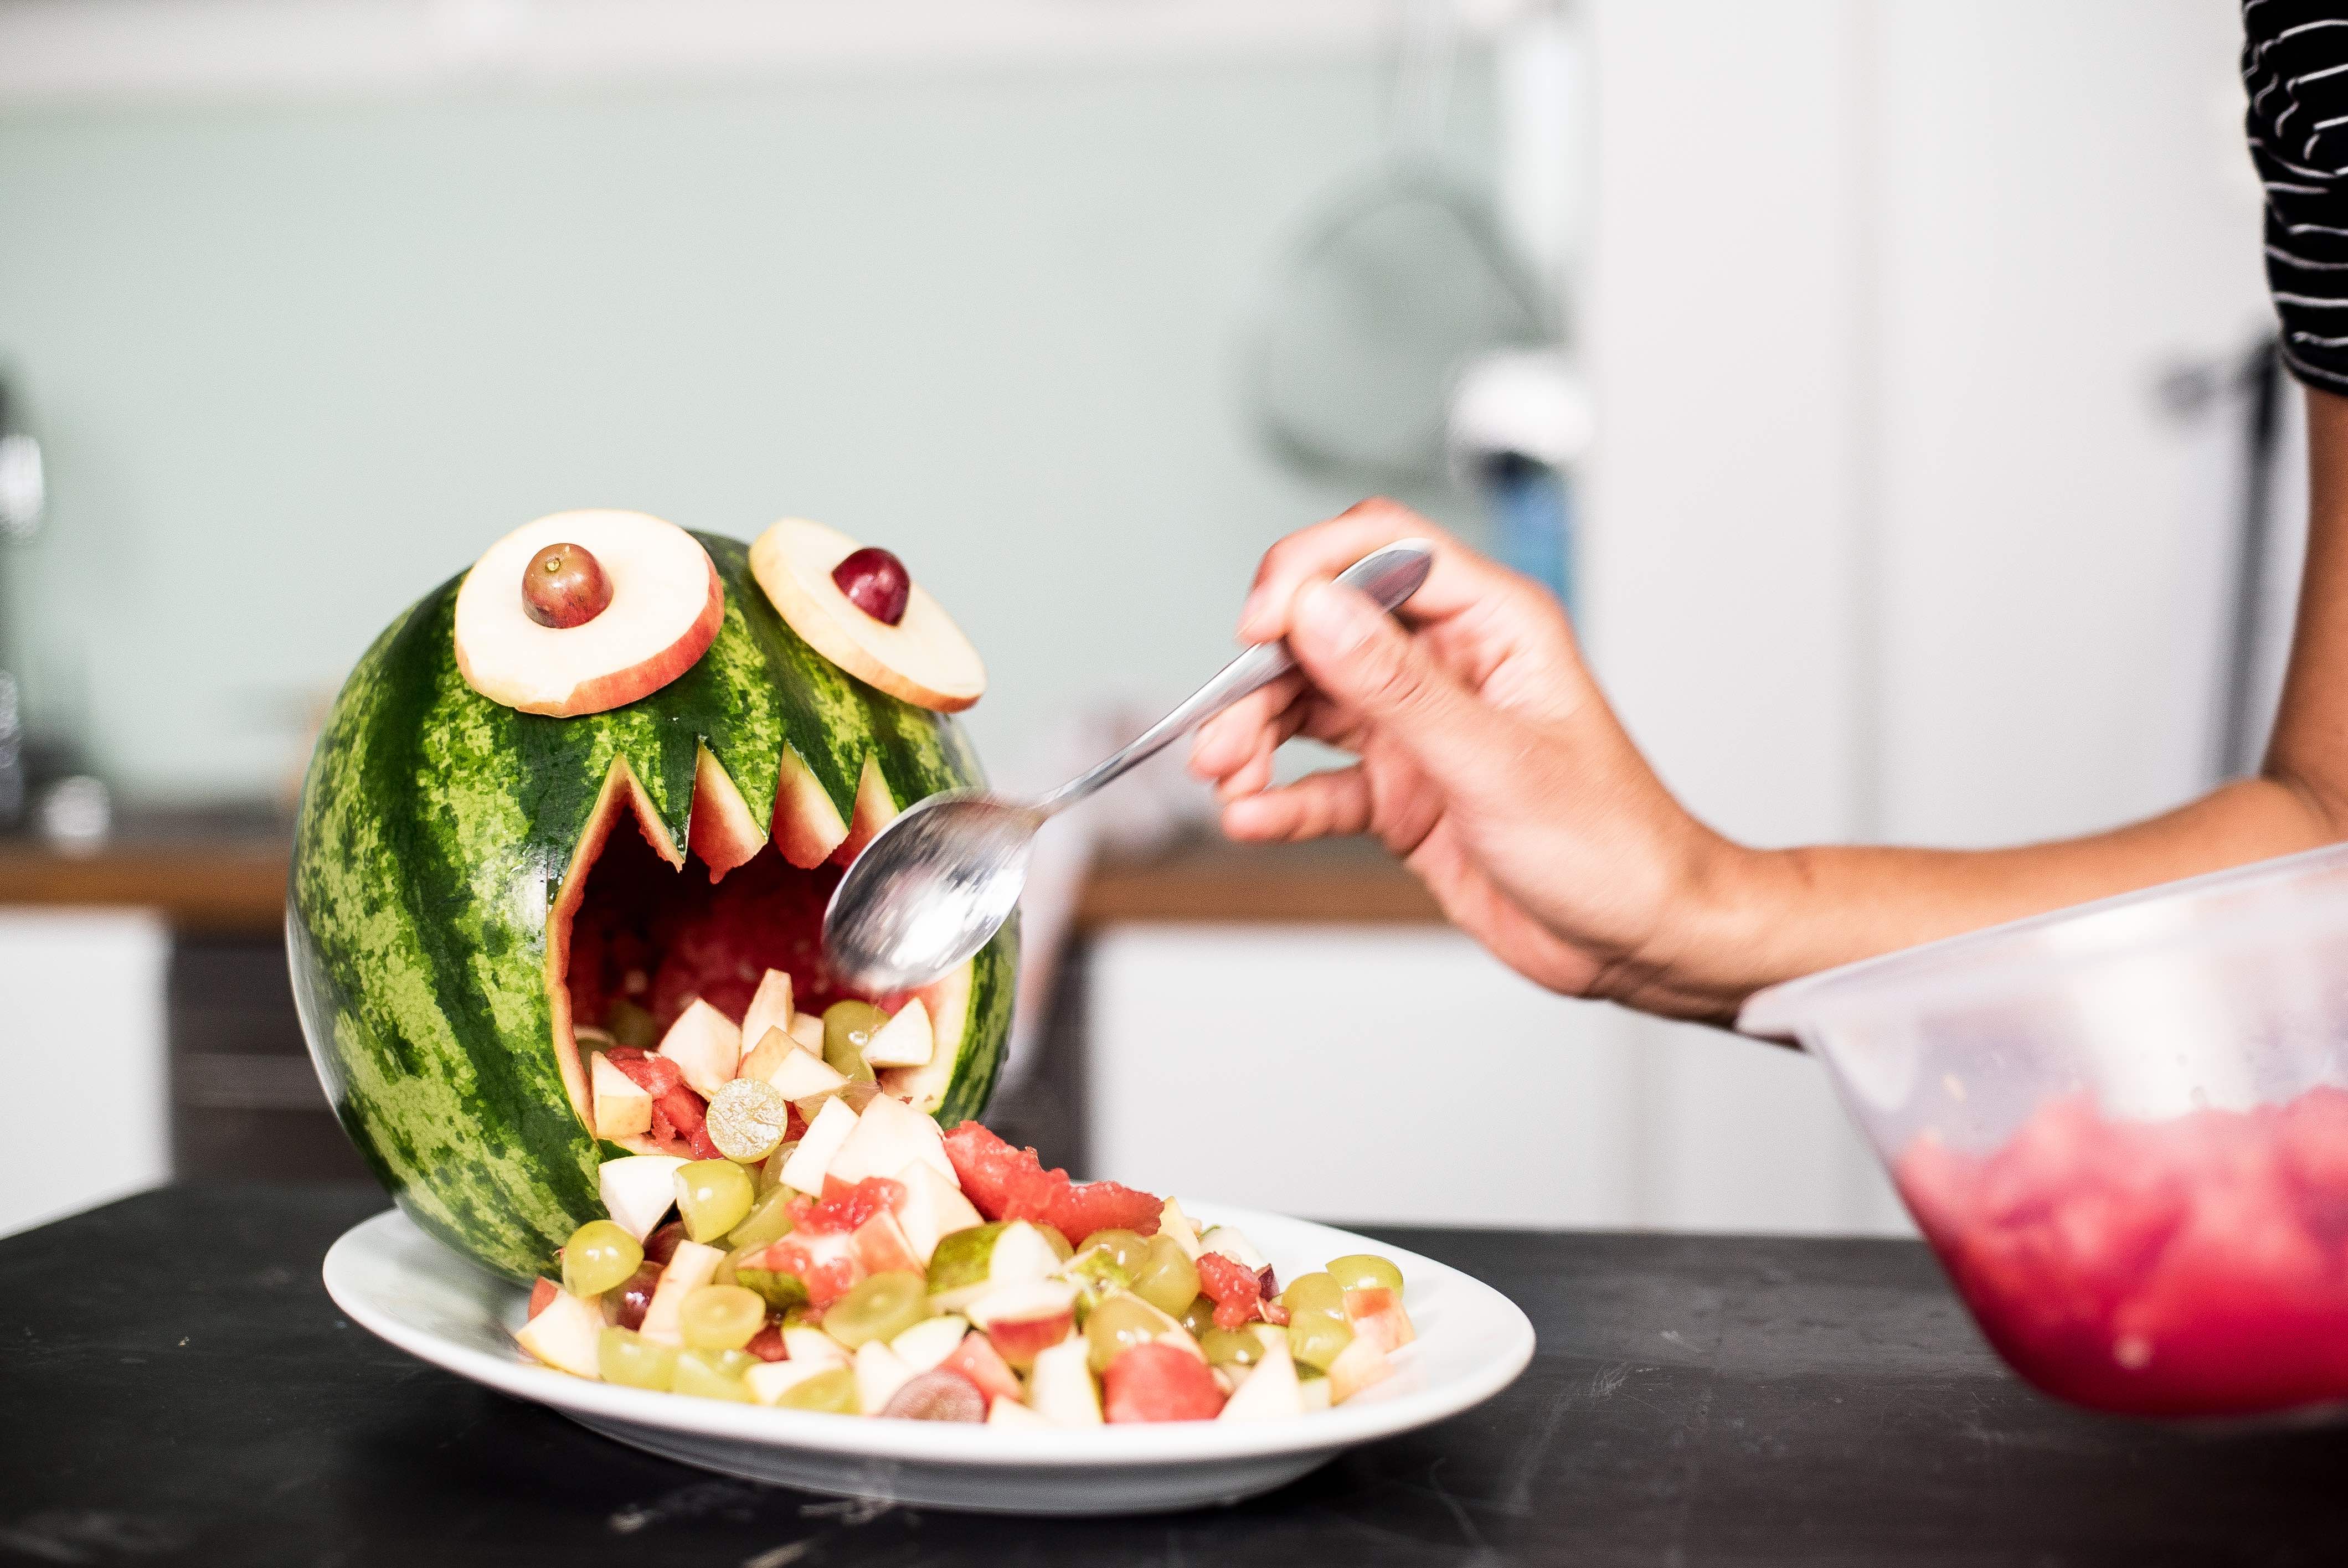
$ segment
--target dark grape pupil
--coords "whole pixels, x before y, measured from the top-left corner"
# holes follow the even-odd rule
[[[898,625],[902,620],[910,592],[910,576],[901,560],[888,550],[867,546],[850,554],[832,571],[834,584],[859,609],[887,625]]]
[[[611,603],[612,589],[597,559],[582,546],[561,542],[540,551],[526,569],[521,593],[526,612],[537,624],[555,630],[580,626],[600,615]]]

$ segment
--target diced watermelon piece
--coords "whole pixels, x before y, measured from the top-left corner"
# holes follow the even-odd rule
[[[941,1365],[962,1374],[976,1386],[992,1400],[999,1397],[1018,1403],[1024,1399],[1018,1378],[985,1334],[974,1332],[967,1334]]]
[[[534,1319],[560,1293],[560,1287],[551,1280],[541,1276],[533,1281],[527,1316]]]
[[[1213,1319],[1221,1329],[1235,1329],[1262,1315],[1259,1276],[1255,1271],[1217,1252],[1205,1252],[1195,1261],[1202,1292],[1216,1303]]]
[[[893,1213],[884,1208],[857,1226],[852,1235],[859,1261],[870,1274],[896,1272],[922,1275],[924,1262],[912,1249],[910,1240]]]
[[[795,1220],[795,1229],[816,1234],[844,1234],[852,1233],[879,1214],[893,1210],[904,1200],[904,1185],[890,1178],[869,1177],[851,1185],[827,1180],[824,1199],[808,1206]]]
[[[705,1132],[706,1103],[692,1088],[682,1084],[655,1097],[653,1107],[653,1132],[656,1137],[674,1140],[687,1144],[698,1159],[723,1157]]]
[[[1157,1233],[1164,1200],[1112,1182],[1074,1183],[1063,1169],[1043,1167],[1035,1150],[1014,1148],[976,1122],[965,1122],[945,1136],[946,1152],[965,1194],[986,1220],[1022,1219],[1055,1226],[1076,1246],[1101,1229],[1124,1228],[1146,1236]]]
[[[767,1363],[788,1359],[788,1352],[779,1324],[770,1321],[752,1337],[745,1348],[748,1353]]]
[[[815,1231],[802,1226],[736,1266],[760,1268],[796,1276],[807,1288],[809,1307],[819,1311],[842,1296],[866,1276],[866,1271],[858,1256],[852,1235],[845,1232]]]
[[[2284,1169],[2292,1184],[2309,1229],[2328,1245],[2337,1245],[2348,1234],[2348,1090],[2323,1085],[2305,1092],[2274,1118],[2278,1150]]]
[[[2348,1398],[2348,1095],[2325,1086],[2284,1105],[2243,1111],[2208,1109],[2154,1122],[2106,1118],[2085,1094],[2044,1105],[1995,1153],[1978,1159],[1921,1138],[1899,1161],[1899,1185],[1991,1342],[2024,1375],[2054,1394],[2104,1409],[2157,1416],[2250,1413]]]
[[[1225,1400],[1204,1360],[1173,1345],[1150,1342],[1128,1347],[1110,1362],[1104,1376],[1104,1415],[1110,1423],[1210,1419],[1219,1414]]]
[[[639,1086],[657,1099],[682,1084],[681,1072],[675,1062],[669,1059],[632,1047],[613,1047],[602,1053],[605,1059]]]
[[[1081,1245],[1086,1237],[1103,1229],[1125,1229],[1145,1236],[1156,1234],[1164,1204],[1159,1197],[1107,1181],[1073,1184],[1056,1195],[1043,1219],[1056,1227],[1076,1245]]]
[[[706,1102],[694,1090],[683,1083],[679,1069],[672,1060],[631,1047],[614,1047],[602,1053],[618,1070],[654,1097],[651,1133],[657,1142],[685,1145],[695,1158],[716,1158],[723,1156],[705,1131]]]
[[[1045,1173],[1035,1150],[1016,1150],[976,1122],[965,1122],[945,1135],[944,1145],[962,1188],[983,1216],[991,1221],[1006,1218],[1014,1204],[1040,1207],[1047,1204],[1052,1191],[1067,1181],[1064,1172]]]

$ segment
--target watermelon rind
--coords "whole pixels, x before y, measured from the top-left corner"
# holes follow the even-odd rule
[[[699,534],[726,586],[726,617],[707,653],[666,688],[622,709],[571,719],[517,712],[474,692],[458,671],[451,635],[457,577],[396,619],[357,663],[329,713],[303,787],[289,887],[287,933],[294,990],[314,1060],[342,1125],[380,1181],[421,1228],[496,1273],[520,1282],[540,1275],[575,1226],[602,1214],[595,1170],[608,1151],[584,1126],[552,1045],[555,1000],[547,980],[548,919],[617,765],[633,780],[640,807],[674,846],[688,843],[696,764],[705,745],[758,824],[770,821],[787,745],[845,821],[852,817],[869,758],[899,810],[935,792],[983,784],[976,755],[956,722],[888,696],[840,671],[792,632],[752,579],[744,544]],[[1016,926],[1007,926],[970,966],[967,1005],[933,1112],[948,1127],[982,1112],[1002,1063],[1015,973]]]

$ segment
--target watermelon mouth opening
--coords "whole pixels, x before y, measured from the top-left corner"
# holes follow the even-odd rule
[[[696,998],[739,1022],[768,968],[790,974],[796,1011],[819,1014],[840,999],[870,1000],[891,1011],[918,995],[935,1023],[936,1054],[926,1066],[881,1070],[880,1089],[929,1112],[942,1102],[960,1044],[973,981],[971,965],[917,992],[874,995],[840,982],[823,960],[820,923],[832,891],[870,830],[851,833],[820,864],[801,867],[777,848],[792,841],[781,822],[774,836],[743,830],[725,805],[732,786],[705,755],[705,773],[695,794],[688,845],[679,854],[623,767],[616,768],[548,917],[547,971],[559,1064],[582,1121],[593,1125],[579,1029],[595,1030],[649,1050]],[[621,1140],[640,1152],[677,1153],[648,1136]]]

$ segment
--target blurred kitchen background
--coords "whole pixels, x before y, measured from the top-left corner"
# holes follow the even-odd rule
[[[970,723],[1001,781],[1045,783],[1219,664],[1257,554],[1278,536],[1376,489],[1396,494],[1553,584],[1633,733],[1699,813],[1746,837],[1992,843],[2076,831],[2165,806],[2257,753],[2297,565],[2295,432],[2265,357],[2256,190],[2240,149],[2231,0],[0,0],[0,1074],[25,1122],[0,1147],[0,1232],[178,1173],[353,1173],[300,1051],[278,939],[286,809],[321,709],[378,627],[520,521],[568,506],[630,506],[741,538],[798,513],[899,550],[984,651],[993,684]],[[1241,853],[1201,835],[1200,798],[1166,774],[1071,832],[1042,877],[1006,1122],[1090,1173],[1341,1218],[1825,1231],[1898,1231],[1905,1221],[1810,1060],[1538,992],[1438,926],[1412,884],[1360,846]]]

